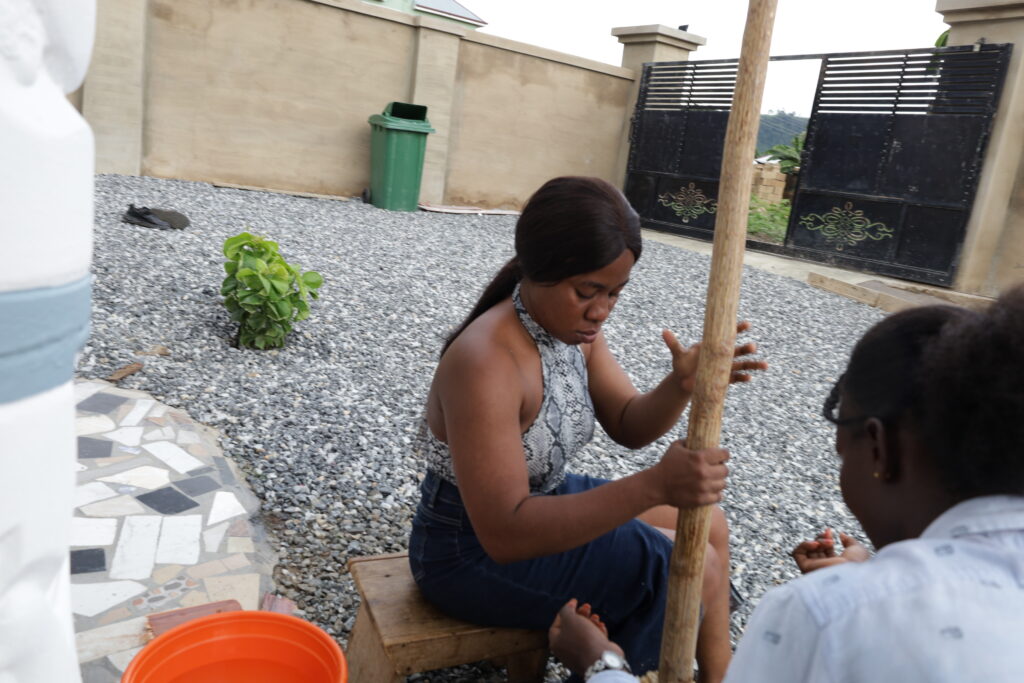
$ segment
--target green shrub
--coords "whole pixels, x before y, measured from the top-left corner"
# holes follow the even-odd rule
[[[228,260],[224,265],[227,275],[222,284],[221,293],[232,320],[241,324],[236,342],[239,346],[259,349],[283,347],[287,334],[292,331],[292,323],[309,317],[308,297],[318,298],[317,290],[323,283],[322,275],[314,271],[300,272],[298,268],[287,263],[278,252],[278,246],[275,242],[243,232],[226,240],[223,246],[223,253]]]
[[[784,242],[786,232],[790,216],[791,204],[789,200],[782,200],[776,204],[752,195],[748,219],[748,232],[752,238],[779,244]]]

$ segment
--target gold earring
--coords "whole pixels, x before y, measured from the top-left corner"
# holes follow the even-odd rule
[[[880,473],[876,471],[876,472],[873,473],[874,478],[878,479],[882,478],[881,477]]]

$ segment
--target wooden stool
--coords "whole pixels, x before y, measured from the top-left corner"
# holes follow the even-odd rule
[[[445,616],[423,598],[411,574],[406,553],[353,559],[348,565],[362,599],[346,655],[349,668],[349,679],[354,683],[392,683],[404,681],[406,676],[414,673],[486,660],[507,666],[510,682],[531,683],[543,681],[548,655],[547,633],[543,631],[486,627],[470,624]]]

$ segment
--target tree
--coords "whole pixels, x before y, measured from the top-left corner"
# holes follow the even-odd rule
[[[769,148],[766,153],[770,156],[771,160],[779,162],[780,170],[786,174],[798,174],[801,161],[806,133],[802,132],[793,137],[791,145],[780,144]]]

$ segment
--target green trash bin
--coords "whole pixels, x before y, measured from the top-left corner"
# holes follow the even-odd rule
[[[380,208],[399,211],[416,211],[418,204],[427,134],[435,132],[426,117],[427,106],[392,101],[384,110],[382,114],[370,116],[371,134],[371,183],[369,191],[370,202]]]

